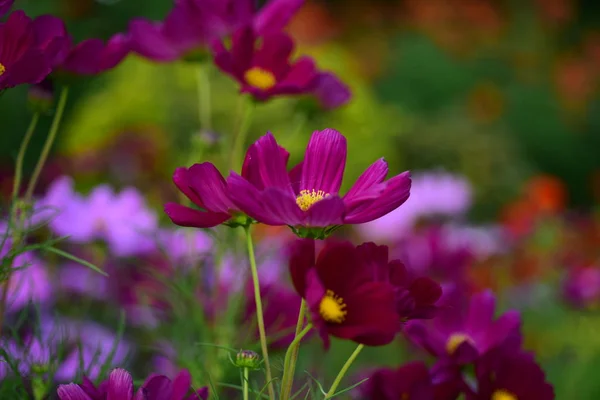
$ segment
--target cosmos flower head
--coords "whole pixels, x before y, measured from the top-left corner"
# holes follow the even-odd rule
[[[241,84],[240,93],[250,93],[257,101],[264,101],[274,96],[306,94],[311,93],[316,87],[319,76],[315,63],[310,57],[301,57],[294,61],[290,60],[295,45],[292,39],[288,34],[281,32],[260,36],[250,26],[237,30],[233,36],[230,50],[222,42],[214,46],[214,56],[215,64],[224,72],[236,79]]]
[[[349,191],[343,196],[339,193],[346,163],[347,147],[345,136],[332,129],[314,132],[309,141],[304,160],[288,173],[286,168],[287,158],[282,153],[273,135],[269,133],[262,137],[248,149],[245,165],[249,175],[245,177],[232,173],[227,180],[231,199],[242,211],[259,222],[269,225],[287,225],[293,228],[299,236],[323,238],[340,225],[363,223],[381,217],[402,205],[408,198],[411,185],[410,174],[406,172],[385,180],[388,170],[387,163],[382,159],[377,160],[361,175]]]
[[[327,242],[315,260],[314,240],[309,239],[300,239],[292,244],[290,251],[290,271],[295,289],[306,301],[311,317],[312,323],[323,340],[326,350],[329,346],[329,335],[371,346],[380,346],[390,343],[398,332],[400,323],[395,307],[393,287],[386,282],[374,282],[371,265],[360,257],[355,247],[349,242]]]
[[[32,84],[41,82],[51,72],[52,68],[49,58],[48,50],[40,45],[36,37],[37,24],[20,9],[10,14],[6,22],[0,24],[0,92],[5,89],[24,84]],[[48,38],[48,32],[41,32],[44,37]]]
[[[390,242],[395,240],[401,236],[408,234],[419,220],[428,217],[459,218],[470,208],[472,201],[472,189],[470,184],[464,177],[440,171],[434,172],[423,172],[413,175],[413,179],[410,197],[402,207],[375,220],[357,227],[360,233],[371,240]]]
[[[163,375],[151,374],[135,393],[133,379],[129,372],[118,367],[110,372],[108,378],[96,387],[86,376],[81,384],[72,383],[65,385],[59,385],[57,392],[60,400],[156,400],[168,399],[173,400],[206,400],[208,396],[208,388],[204,387],[188,395],[191,389],[191,376],[187,370],[183,370],[172,380]]]
[[[569,270],[563,284],[563,294],[566,301],[574,307],[582,309],[596,309],[600,304],[600,269],[595,266],[590,266],[582,268],[574,268]]]
[[[446,359],[457,365],[467,364],[476,360],[492,348],[505,344],[510,347],[518,348],[521,342],[520,315],[517,311],[507,311],[498,318],[494,320],[495,308],[495,298],[491,291],[484,291],[471,297],[466,308],[460,306],[459,301],[447,307],[432,320],[426,323],[422,321],[410,321],[406,324],[405,333],[410,340],[440,359]]]
[[[74,191],[72,178],[61,177],[50,186],[45,197],[38,202],[37,207],[40,211],[36,217],[40,220],[49,219],[49,226],[54,233],[60,236],[69,236],[68,240],[75,243],[88,243],[94,240],[101,240],[106,241],[112,254],[119,256],[127,256],[143,254],[154,250],[155,245],[152,236],[156,232],[158,221],[154,212],[148,208],[142,195],[135,188],[127,188],[116,194],[112,188],[106,185],[96,186],[89,195],[83,196]]]
[[[129,31],[131,38],[132,49],[140,55],[157,62],[167,62],[179,59],[197,60],[208,56],[208,48],[213,44],[227,38],[236,30],[244,26],[251,26],[260,35],[275,33],[281,31],[305,1],[303,0],[272,0],[259,10],[256,11],[253,0],[224,0],[220,1],[204,0],[177,0],[171,10],[162,22],[155,22],[142,18],[136,18],[130,22]]]

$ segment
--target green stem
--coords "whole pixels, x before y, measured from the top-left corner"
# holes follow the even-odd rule
[[[12,199],[13,203],[15,202],[19,194],[22,177],[23,163],[25,154],[32,136],[39,120],[39,113],[36,112],[32,117],[31,121],[21,144],[16,161],[15,176],[13,184]]]
[[[238,132],[234,139],[232,150],[230,163],[231,169],[238,170],[242,164],[243,150],[249,130],[251,124],[254,108],[254,104],[251,98],[246,100],[244,113],[241,122],[240,121]]]
[[[252,279],[253,281],[257,320],[259,331],[260,340],[263,358],[265,366],[269,397],[271,400],[275,400],[275,393],[273,384],[267,345],[266,331],[265,330],[263,313],[258,274],[251,232],[250,231],[250,227],[246,227],[247,250],[251,268]]]
[[[295,368],[295,359],[293,360],[294,354],[297,359],[298,350],[301,341],[304,337],[313,327],[310,322],[306,327],[297,334],[292,342],[288,348],[284,360],[284,368],[282,381],[282,386],[280,395],[280,399],[283,400],[289,398],[289,394],[293,383],[294,372]]]
[[[25,195],[26,202],[30,201],[38,179],[49,155],[57,134],[64,111],[68,96],[68,87],[64,86],[61,91],[57,107],[54,118],[52,122],[50,130],[40,156],[34,170]]]
[[[211,122],[211,96],[210,71],[211,63],[206,63],[199,66],[196,74],[197,82],[198,108],[198,113],[200,128],[204,130],[210,130],[212,125]]]
[[[341,381],[354,361],[365,346],[363,344],[359,344],[343,366],[334,381],[326,396],[325,395],[325,400],[331,398],[335,393]]]
[[[243,388],[243,400],[248,400],[249,398],[249,369],[247,368],[243,368],[243,380],[242,384]]]
[[[293,342],[288,349],[288,353],[291,350],[289,361],[284,362],[284,368],[280,398],[283,400],[289,398],[291,392],[295,370],[299,349],[299,341],[296,343]],[[295,334],[295,339],[301,334],[305,321],[306,303],[304,299],[302,300],[299,311],[298,319]],[[288,355],[286,352],[286,359]]]

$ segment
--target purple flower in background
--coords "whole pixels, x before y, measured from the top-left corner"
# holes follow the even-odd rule
[[[585,309],[596,309],[600,304],[600,269],[594,266],[589,267],[573,269],[569,271],[563,285],[563,294],[568,303],[575,307]]]
[[[363,223],[380,217],[394,210],[405,202],[409,195],[411,185],[410,174],[405,172],[385,181],[388,170],[387,163],[381,159],[372,164],[358,179],[351,189],[343,197],[339,193],[346,161],[347,146],[345,137],[333,129],[313,132],[307,147],[304,161],[291,170],[289,176],[286,167],[287,160],[282,156],[275,138],[269,133],[258,140],[248,151],[251,156],[252,169],[256,171],[252,180],[232,173],[227,180],[231,198],[240,209],[258,221],[270,225],[288,225],[294,227],[324,228],[346,224]]]
[[[11,312],[20,310],[30,302],[43,306],[51,299],[53,290],[48,273],[46,268],[40,260],[36,258],[32,252],[26,252],[18,255],[13,259],[12,264],[13,271],[10,279],[6,301],[7,305],[6,309]],[[4,232],[0,236],[0,241],[4,241],[2,248],[0,248],[0,258],[6,257],[12,245],[12,240],[3,238]],[[5,224],[0,224],[0,231],[6,232]],[[2,296],[3,289],[0,287],[0,296]]]
[[[135,394],[133,380],[130,373],[123,369],[118,368],[111,371],[108,378],[97,387],[85,376],[81,385],[73,383],[66,385],[59,385],[57,392],[60,400],[198,400],[207,400],[209,390],[205,387],[188,396],[191,384],[191,378],[187,370],[182,370],[172,382],[167,376],[151,374]]]
[[[317,77],[313,94],[316,98],[323,109],[329,110],[343,106],[350,101],[352,94],[348,86],[344,83],[334,74],[330,72],[321,72]]]
[[[410,199],[400,208],[366,224],[357,227],[360,233],[370,240],[390,242],[409,232],[420,218],[430,216],[458,217],[465,213],[471,205],[472,190],[468,181],[464,177],[442,172],[427,172],[413,175]]]
[[[0,23],[0,91],[22,84],[31,84],[41,82],[51,71],[51,65],[44,50],[38,44],[36,40],[35,29],[33,21],[23,11],[19,10],[10,14],[6,23]],[[42,35],[46,35],[46,32],[41,32]]]
[[[174,230],[161,230],[158,234],[158,243],[160,250],[164,251],[169,263],[173,267],[181,267],[185,269],[193,268],[201,261],[207,258],[212,252],[213,240],[206,232],[200,230],[188,231],[184,229],[176,229]]]
[[[502,346],[490,351],[476,363],[475,371],[477,379],[477,392],[467,392],[466,400],[515,400],[522,399],[551,400],[555,398],[553,387],[546,380],[544,372],[535,361],[532,354],[523,352],[506,351]]]
[[[19,374],[26,376],[32,373],[32,368],[55,366],[55,372],[54,377],[60,381],[73,379],[82,368],[93,379],[97,378],[103,365],[107,364],[116,365],[123,363],[129,351],[129,347],[125,342],[117,340],[115,335],[102,327],[90,323],[56,322],[42,319],[40,338],[29,335],[21,339],[19,343],[13,339],[5,341],[2,345],[7,351],[12,361],[16,363]],[[0,360],[0,378],[10,374],[14,373],[3,360]]]
[[[126,57],[130,50],[130,42],[128,36],[120,33],[112,36],[106,43],[100,39],[87,39],[75,45],[62,20],[51,15],[43,15],[35,19],[34,23],[37,36],[37,40],[40,45],[48,50],[51,63],[57,73],[63,74],[86,75],[95,75],[115,67]]]
[[[236,30],[244,26],[251,25],[259,35],[281,31],[304,2],[304,0],[271,0],[256,14],[252,0],[177,0],[173,8],[162,22],[155,22],[140,18],[132,20],[129,27],[131,37],[132,49],[141,55],[154,61],[167,62],[182,58],[195,59],[205,54],[211,43],[222,40]]]
[[[471,296],[467,310],[456,304],[449,306],[439,313],[433,320],[426,323],[422,321],[411,321],[406,324],[405,332],[410,340],[427,350],[433,355],[442,359],[450,359],[453,363],[462,364],[471,363],[484,354],[493,347],[507,343],[516,348],[520,345],[521,338],[520,329],[520,314],[514,310],[506,312],[496,320],[494,320],[495,307],[495,299],[490,290]]]
[[[215,46],[215,64],[224,72],[236,79],[241,85],[240,93],[250,93],[256,100],[264,101],[274,96],[283,95],[293,95],[310,93],[315,89],[319,76],[314,61],[309,57],[301,57],[294,61],[289,61],[294,49],[294,43],[291,37],[283,32],[273,33],[260,37],[260,44],[257,45],[258,35],[251,27],[245,27],[236,31],[233,36],[231,48],[229,50],[222,42]]]
[[[0,17],[1,17],[8,13],[9,10],[11,9],[14,2],[14,0],[0,0]]]
[[[153,211],[148,208],[142,195],[135,188],[128,188],[116,194],[111,188],[106,185],[97,186],[86,198],[74,192],[72,179],[63,176],[52,184],[45,197],[38,204],[38,208],[41,212],[37,219],[50,218],[50,228],[59,236],[69,236],[69,240],[75,243],[87,243],[94,240],[103,240],[107,242],[112,253],[117,256],[128,256],[146,253],[154,250],[154,242],[152,236],[157,228],[157,217]]]

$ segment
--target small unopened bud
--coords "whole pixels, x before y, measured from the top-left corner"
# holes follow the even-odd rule
[[[48,78],[37,84],[31,86],[28,93],[28,97],[29,105],[34,112],[38,112],[44,114],[48,114],[52,109],[54,101],[54,86],[52,80]]]
[[[241,368],[255,369],[259,369],[261,363],[260,356],[256,352],[249,350],[241,350],[236,357],[235,365]]]

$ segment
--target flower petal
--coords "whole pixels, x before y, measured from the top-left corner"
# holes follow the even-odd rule
[[[172,385],[172,390],[171,399],[183,399],[189,390],[191,385],[191,375],[187,369],[182,369],[179,373],[174,379]]]
[[[320,190],[328,194],[338,194],[342,181],[346,161],[347,149],[346,139],[338,131],[331,129],[324,129],[326,130],[314,132],[308,144],[302,170],[302,181],[300,186],[300,190],[318,191]]]
[[[394,177],[386,182],[386,187],[379,197],[371,202],[366,202],[348,213],[343,222],[350,224],[359,224],[371,221],[381,217],[391,212],[399,207],[409,198],[411,182],[409,172],[406,172]]]
[[[164,35],[162,31],[162,24],[153,22],[142,18],[134,18],[129,25],[129,31],[131,38],[131,44],[132,50],[141,55],[152,60],[162,62],[172,61],[180,57],[180,55],[176,48]]]
[[[325,245],[320,252],[316,261],[316,269],[320,279],[326,287],[342,297],[350,293],[364,282],[370,280],[371,276],[367,265],[363,264],[353,244],[348,241],[336,241],[331,239],[325,242]]]
[[[185,227],[208,228],[216,226],[228,220],[231,216],[228,214],[220,213],[204,212],[180,205],[176,203],[168,203],[164,206],[164,210],[174,224]]]
[[[305,299],[309,310],[310,310],[312,322],[324,343],[324,346],[326,350],[328,349],[330,344],[326,322],[322,318],[320,314],[320,305],[321,301],[325,295],[326,289],[321,281],[315,268],[308,269],[305,279],[306,281],[306,290]]]
[[[386,187],[380,185],[386,178],[388,171],[388,166],[386,161],[382,158],[381,158],[368,167],[360,176],[355,183],[343,198],[349,210],[351,210],[355,204],[360,204],[360,201],[366,199],[372,199],[380,195]]]
[[[326,72],[318,74],[313,92],[314,95],[323,109],[327,110],[331,110],[342,106],[349,102],[352,96],[352,94],[348,86],[341,81],[335,74]]]
[[[289,256],[289,266],[292,282],[298,294],[303,297],[306,295],[306,275],[309,269],[314,268],[315,264],[315,243],[313,239],[297,239],[291,243],[288,250]]]
[[[176,398],[177,397],[172,396],[173,392],[173,386],[169,378],[163,375],[158,375],[154,374],[148,377],[140,389],[145,395],[144,400],[156,400]],[[184,397],[179,397],[180,399]]]
[[[92,400],[92,398],[87,395],[83,390],[83,389],[76,384],[71,383],[66,385],[59,385],[57,391],[58,396],[60,400]]]
[[[296,226],[303,225],[304,214],[298,206],[296,202],[296,198],[290,194],[290,192],[284,192],[275,188],[267,188],[262,194],[262,203],[263,201],[265,211],[271,215],[276,220],[280,221],[279,225],[285,225]]]
[[[108,383],[107,400],[122,400],[131,399],[134,393],[133,380],[132,376],[125,369],[115,368],[110,374],[108,379]]]
[[[420,277],[415,280],[411,285],[409,289],[412,297],[413,297],[418,305],[433,305],[441,298],[442,294],[442,288],[438,283],[427,277]]]
[[[329,196],[317,202],[306,211],[306,216],[303,225],[310,227],[325,227],[339,225],[343,224],[343,217],[345,210],[345,206],[343,201],[340,197],[333,195],[335,196]]]
[[[275,187],[292,193],[291,185],[289,179],[286,167],[286,161],[282,155],[280,148],[272,134],[270,132],[259,138],[254,144],[256,150],[257,164],[261,179],[265,187]]]
[[[188,169],[183,167],[178,167],[175,171],[173,175],[173,181],[179,190],[183,193],[195,204],[199,207],[205,208],[204,204],[201,198],[192,190],[190,186],[191,180],[190,174]]]
[[[265,185],[262,181],[260,173],[260,169],[258,161],[258,153],[256,148],[256,144],[252,144],[248,149],[245,157],[241,175],[256,187],[261,190],[264,189]],[[279,145],[280,155],[284,161],[284,163],[286,166],[289,158],[289,153],[286,149]]]
[[[466,326],[477,332],[480,332],[487,329],[492,323],[495,311],[495,298],[492,292],[488,290],[473,296],[469,304],[468,317],[467,316]]]
[[[215,166],[212,163],[207,162],[199,164],[196,164],[189,168],[188,173],[190,187],[202,200],[207,210],[214,212],[229,213],[230,210],[235,210],[236,208],[233,203],[229,198],[227,185],[225,180]]]
[[[254,27],[257,33],[262,36],[269,33],[281,32],[291,19],[304,3],[304,0],[271,0],[266,4],[254,18]]]

